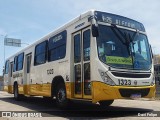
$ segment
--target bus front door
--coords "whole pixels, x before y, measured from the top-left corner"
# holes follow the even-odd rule
[[[90,71],[90,29],[89,27],[73,34],[74,48],[74,98],[78,98],[91,99],[91,88]]]

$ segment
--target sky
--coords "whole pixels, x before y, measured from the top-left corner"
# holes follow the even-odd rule
[[[148,37],[150,43],[152,47],[155,54],[160,54],[160,36],[159,38],[160,32],[160,0],[0,0],[0,75],[2,75],[2,71],[4,64],[4,55],[6,59],[7,58],[22,49],[28,45],[26,44],[31,44],[45,35],[49,33],[59,27],[68,22],[82,13],[92,9],[99,10],[124,16],[138,21],[142,23],[145,27]],[[5,46],[5,56],[4,53],[4,37],[7,35],[8,38],[12,38],[21,39],[23,44],[27,42],[20,47],[15,47]]]

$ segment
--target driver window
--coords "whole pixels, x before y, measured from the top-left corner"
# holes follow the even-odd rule
[[[141,42],[140,40],[141,48],[141,54],[143,57],[143,58],[147,60],[147,51],[145,45],[146,47],[145,41],[143,39]]]

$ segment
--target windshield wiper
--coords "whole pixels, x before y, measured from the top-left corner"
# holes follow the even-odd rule
[[[133,33],[132,38],[130,34],[129,35],[130,42],[132,43],[132,48],[135,53],[135,51],[134,46],[135,43],[133,42],[136,36],[140,34],[139,33],[137,29],[135,33],[134,31],[134,35]],[[135,54],[134,52],[134,56]]]
[[[123,33],[121,30],[119,30],[119,28],[115,24],[111,24],[112,26],[111,28],[114,33],[121,42],[122,44],[124,44],[125,46],[127,46],[127,50],[129,55],[130,55],[129,44],[130,44],[130,39],[127,37],[127,33]],[[115,29],[117,29],[115,30]],[[116,31],[116,30],[118,30]],[[117,32],[118,31],[118,33]],[[124,42],[124,41],[126,41]],[[115,28],[115,29],[114,28]]]
[[[133,60],[133,55],[130,45],[131,41],[132,43],[137,33],[132,36],[132,39],[129,33],[127,34],[125,31],[124,33],[114,24],[110,24],[114,27],[111,27],[112,30],[121,42],[123,44],[126,46],[127,46],[127,50],[129,55],[131,55],[133,67],[134,69],[134,60],[133,62],[134,58]],[[117,32],[118,30],[118,34]]]
[[[137,29],[136,32],[135,31],[132,37],[130,35],[131,39],[131,42],[133,42],[133,41],[138,34],[139,36],[139,33]]]

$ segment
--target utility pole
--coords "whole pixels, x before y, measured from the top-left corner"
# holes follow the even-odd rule
[[[5,45],[3,44],[4,51],[3,52],[4,56],[3,57],[4,61],[3,66],[3,73],[4,71],[5,59]],[[8,34],[4,35],[1,34],[0,36],[4,37],[3,40],[4,43],[5,41],[5,37],[6,39],[7,35]]]
[[[4,37],[4,67],[5,65],[5,40],[7,37],[7,33]]]

